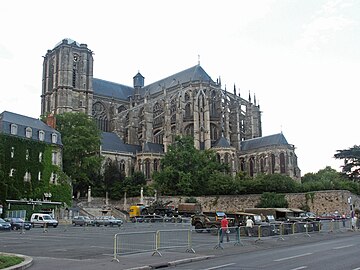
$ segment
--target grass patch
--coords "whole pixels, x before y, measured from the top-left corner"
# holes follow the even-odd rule
[[[24,261],[24,259],[20,257],[8,255],[1,255],[0,253],[0,269],[3,269],[11,266],[16,265]]]

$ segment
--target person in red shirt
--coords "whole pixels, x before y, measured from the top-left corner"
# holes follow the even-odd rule
[[[229,223],[227,219],[226,215],[224,215],[222,220],[221,221],[221,229],[220,233],[221,233],[220,239],[220,243],[223,243],[223,239],[225,234],[226,234],[227,240],[228,243],[230,241],[229,236],[227,232],[228,232],[228,227]]]

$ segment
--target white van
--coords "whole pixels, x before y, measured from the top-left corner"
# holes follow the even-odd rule
[[[44,227],[44,224],[46,224],[46,227],[53,226],[55,229],[58,225],[58,221],[53,218],[52,217],[51,215],[42,213],[33,213],[30,219],[30,222],[34,228],[37,225],[43,227]]]

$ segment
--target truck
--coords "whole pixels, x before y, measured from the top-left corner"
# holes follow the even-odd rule
[[[218,212],[203,214],[205,213],[200,213],[192,215],[191,220],[191,225],[195,227],[195,231],[199,233],[206,231],[206,232],[210,232],[214,235],[218,233],[218,229],[221,228],[221,220],[225,213],[220,211],[216,211]],[[235,219],[230,217],[231,218],[227,218],[229,222],[229,227],[233,227]]]
[[[195,214],[198,214],[202,212],[201,205],[202,204],[196,203],[179,203],[177,208],[175,210],[177,215],[185,217],[189,217]]]
[[[173,206],[169,206],[172,202],[173,201],[164,202],[160,200],[156,200],[158,201],[155,201],[149,205],[145,205],[139,204],[130,206],[129,211],[129,216],[130,218],[137,217],[143,215],[156,215],[167,216],[171,217],[175,214],[175,210]]]

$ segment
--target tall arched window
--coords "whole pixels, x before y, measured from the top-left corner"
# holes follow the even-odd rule
[[[265,171],[265,167],[264,160],[263,156],[260,160],[260,167],[261,173],[264,173]]]
[[[253,177],[254,175],[254,159],[252,156],[249,161],[250,171],[249,170],[250,177]]]
[[[191,118],[192,114],[191,113],[191,104],[189,103],[188,102],[185,106],[185,118]]]
[[[275,155],[273,154],[271,154],[271,171],[273,175],[275,172],[275,163],[276,165]]]
[[[285,174],[286,172],[286,168],[285,155],[284,153],[280,153],[280,173]]]
[[[97,125],[99,129],[106,132],[109,131],[109,126],[107,114],[106,110],[103,104],[99,102],[95,102],[93,106],[92,113],[93,117],[96,119]]]
[[[151,168],[150,167],[150,159],[146,159],[145,162],[145,175],[146,179],[150,179]]]

